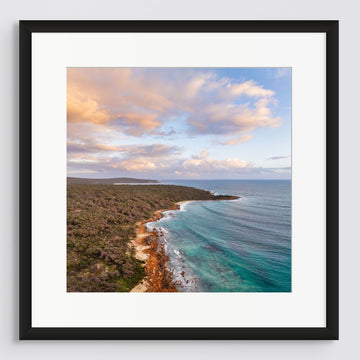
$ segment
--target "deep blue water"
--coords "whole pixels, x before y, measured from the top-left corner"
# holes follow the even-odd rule
[[[222,201],[199,201],[182,204],[180,211],[164,212],[164,218],[157,222],[148,224],[148,228],[156,227],[162,231],[167,252],[170,258],[169,266],[173,269],[175,278],[179,283],[178,287],[180,291],[215,292],[291,292],[291,180],[183,180],[181,181],[163,181],[163,183],[190,186],[213,191],[218,194],[237,195],[242,197],[238,200]]]

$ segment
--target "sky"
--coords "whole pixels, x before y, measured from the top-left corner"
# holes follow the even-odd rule
[[[67,176],[95,178],[128,177],[159,180],[167,179],[291,179],[291,68],[67,68]]]

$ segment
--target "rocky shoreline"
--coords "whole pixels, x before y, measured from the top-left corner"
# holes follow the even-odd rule
[[[163,217],[163,212],[181,209],[180,208],[180,204],[198,200],[191,200],[178,202],[171,209],[162,209],[155,212],[154,217],[136,223],[136,237],[132,242],[135,249],[135,257],[140,260],[145,261],[146,278],[134,287],[130,292],[177,292],[176,283],[173,278],[173,273],[168,269],[167,264],[169,260],[169,256],[166,254],[164,245],[160,241],[161,234],[155,229],[150,232],[145,225],[146,223],[158,221]],[[231,196],[225,200],[234,200],[240,198],[239,196]],[[209,201],[220,201],[225,199],[216,199],[214,200],[206,200]]]
[[[136,252],[135,257],[141,260],[145,261],[146,277],[143,281],[132,289],[131,292],[177,292],[172,276],[172,272],[167,269],[167,263],[169,259],[165,252],[164,245],[160,243],[160,233],[156,230],[149,232],[145,225],[147,223],[160,220],[163,216],[162,212],[180,209],[180,202],[169,209],[164,209],[156,211],[153,218],[141,221],[137,223],[136,238],[132,241]]]

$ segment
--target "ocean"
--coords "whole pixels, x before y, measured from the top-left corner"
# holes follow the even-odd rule
[[[169,256],[169,266],[172,270],[179,291],[190,292],[291,292],[291,180],[180,180],[178,181],[161,181],[165,184],[183,185],[212,191],[217,194],[241,196],[241,199],[222,201],[197,201],[181,204],[180,210],[164,212],[164,217],[156,222],[146,223],[149,230],[156,228],[162,234],[161,239]]]

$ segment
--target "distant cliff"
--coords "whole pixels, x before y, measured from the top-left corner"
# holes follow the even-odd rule
[[[101,179],[91,178],[85,178],[67,177],[67,184],[77,184],[81,185],[88,184],[113,184],[124,183],[128,184],[133,183],[158,183],[158,181],[154,180],[143,179],[127,178],[105,178]]]

